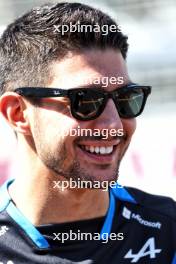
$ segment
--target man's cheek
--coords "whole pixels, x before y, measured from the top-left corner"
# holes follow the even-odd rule
[[[124,136],[126,136],[126,138],[131,138],[134,133],[135,133],[136,127],[137,126],[136,119],[134,118],[132,119],[123,119],[123,126]]]
[[[76,147],[77,147],[74,141],[74,137],[66,136],[62,138],[62,151],[61,155],[64,155],[64,164],[62,164],[66,167],[68,167],[74,162],[72,161],[76,159]]]

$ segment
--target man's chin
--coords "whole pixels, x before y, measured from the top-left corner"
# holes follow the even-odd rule
[[[110,186],[114,185],[117,181],[117,175],[113,175],[112,177],[112,175],[108,177],[107,178],[107,174],[105,178],[105,175],[101,175],[97,176],[98,175],[93,175],[90,180],[80,180],[83,188],[95,189],[98,190],[96,189],[106,190],[106,191],[108,190]]]
[[[88,181],[88,179],[93,182],[101,182],[99,183],[107,182],[109,183],[113,181],[117,181],[118,177],[118,171],[116,170],[112,171],[111,169],[111,171],[107,170],[103,170],[103,172],[99,170],[99,172],[98,170],[95,174],[95,171],[90,175],[89,176],[87,179]]]

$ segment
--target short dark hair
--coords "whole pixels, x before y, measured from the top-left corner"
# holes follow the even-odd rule
[[[16,88],[22,86],[46,86],[52,78],[52,72],[50,68],[51,62],[62,58],[70,51],[75,51],[79,52],[88,49],[94,48],[103,49],[109,48],[121,50],[120,51],[124,59],[126,59],[127,51],[128,49],[127,38],[120,30],[115,32],[108,31],[108,35],[104,35],[99,32],[67,32],[64,35],[53,29],[55,25],[69,25],[70,23],[75,24],[79,21],[80,25],[93,25],[97,24],[101,27],[104,25],[115,25],[118,27],[117,23],[110,17],[99,10],[80,3],[72,3],[65,2],[52,5],[54,4],[49,4],[34,8],[30,11],[16,20],[8,26],[2,35],[0,42],[0,96],[6,91],[12,91]]]

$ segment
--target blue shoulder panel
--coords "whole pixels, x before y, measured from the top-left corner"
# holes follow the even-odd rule
[[[136,205],[137,202],[125,188],[117,183],[115,184],[110,188],[112,192],[116,198],[121,200],[123,201],[127,201],[133,203],[135,203]]]
[[[171,264],[176,264],[176,253],[173,259]]]
[[[9,185],[15,180],[13,179],[11,179],[7,181],[0,187],[0,212],[4,211],[7,207],[10,202],[11,199],[7,190]]]

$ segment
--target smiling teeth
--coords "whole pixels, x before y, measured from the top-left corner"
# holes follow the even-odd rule
[[[95,146],[97,147],[91,146],[81,146],[81,147],[90,152],[93,153],[104,155],[105,154],[109,154],[113,152],[113,146],[105,147],[101,147]]]

